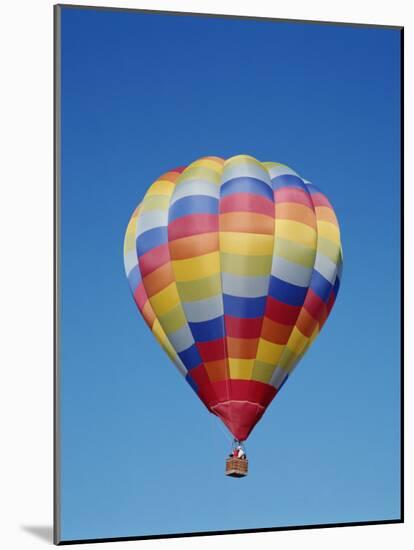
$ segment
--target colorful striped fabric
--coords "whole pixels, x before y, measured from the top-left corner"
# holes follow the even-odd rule
[[[323,326],[333,306],[340,284],[342,257],[339,228],[333,208],[324,194],[285,165],[272,162],[260,162],[251,156],[239,155],[226,160],[216,157],[204,157],[183,168],[178,168],[164,174],[152,184],[131,218],[127,228],[124,246],[125,269],[135,301],[146,322],[166,352],[208,409],[222,420],[236,439],[245,440]]]

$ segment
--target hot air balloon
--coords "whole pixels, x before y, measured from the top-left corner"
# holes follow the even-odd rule
[[[124,260],[126,273],[136,305],[154,335],[185,379],[209,411],[221,419],[233,436],[235,448],[244,442],[320,331],[331,311],[339,289],[342,265],[342,253],[338,222],[332,206],[324,194],[286,165],[274,162],[260,162],[247,154],[224,159],[214,156],[202,158],[188,165],[165,172],[151,185],[129,221],[124,241]],[[247,474],[247,462],[240,466],[240,458],[228,458],[227,473],[237,477]]]

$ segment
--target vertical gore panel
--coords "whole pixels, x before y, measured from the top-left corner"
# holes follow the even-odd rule
[[[192,347],[185,352],[190,353],[196,366],[191,370],[190,375],[197,385],[200,397],[210,406],[215,404],[217,399],[212,382],[225,379],[227,372],[227,356],[224,338],[223,302],[220,281],[220,268],[218,226],[219,185],[224,161],[218,158],[204,158],[190,164],[182,173],[178,179],[171,198],[168,217],[168,236],[173,275],[192,341]]]

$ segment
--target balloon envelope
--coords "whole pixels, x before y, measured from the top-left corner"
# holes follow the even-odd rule
[[[245,440],[323,326],[333,306],[338,290],[342,264],[342,255],[338,223],[333,208],[324,194],[285,165],[273,162],[261,162],[247,155],[239,155],[226,160],[216,157],[204,157],[183,168],[174,169],[159,177],[151,186],[131,217],[126,233],[124,247],[125,268],[134,299],[144,319],[161,345],[209,411],[220,417],[236,439]]]

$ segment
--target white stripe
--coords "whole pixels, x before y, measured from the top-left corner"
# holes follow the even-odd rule
[[[318,252],[316,256],[314,269],[318,271],[321,275],[333,285],[334,284],[337,272],[337,265],[331,260],[325,256]]]
[[[173,360],[175,365],[178,370],[184,377],[187,375],[188,371],[184,365],[181,360],[177,355]]]
[[[274,256],[272,266],[272,275],[284,281],[297,286],[304,287],[308,287],[312,276],[312,268],[308,268],[288,260],[280,256]],[[277,244],[276,249],[277,251]]]
[[[277,367],[273,373],[271,378],[270,383],[273,386],[277,389],[279,388],[289,373],[285,370],[280,367]]]
[[[133,250],[123,255],[125,256],[124,257],[124,263],[125,269],[127,276],[137,264],[137,255],[135,250]]]
[[[250,163],[246,162],[245,164],[230,164],[224,168],[222,179],[223,183],[234,178],[241,177],[249,177],[261,180],[265,183],[270,187],[272,187],[268,171],[264,168],[262,168],[254,163]]]
[[[143,212],[139,217],[137,223],[137,235],[140,235],[149,230],[167,225],[168,215],[168,211],[164,210],[152,210],[147,212]]]
[[[183,302],[182,304],[188,322],[201,322],[213,319],[223,315],[223,303],[221,293],[219,295],[202,300],[190,302]]]
[[[219,199],[219,187],[215,184],[210,182],[198,180],[187,180],[182,183],[177,185],[171,197],[170,206],[180,199],[185,197],[197,195],[202,195],[211,197]]]
[[[287,166],[281,165],[277,165],[279,166],[273,166],[268,168],[268,170],[270,174],[272,180],[276,177],[283,175],[293,175],[299,177],[300,177],[294,170]]]
[[[173,347],[177,353],[179,353],[191,347],[194,343],[194,339],[190,330],[186,323],[183,327],[174,332],[167,335],[167,337]]]
[[[269,281],[269,276],[244,276],[231,274],[224,272],[222,274],[222,283],[223,293],[229,295],[239,297],[260,297],[268,295]]]

